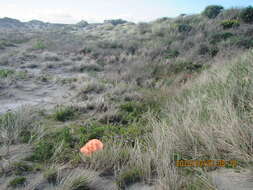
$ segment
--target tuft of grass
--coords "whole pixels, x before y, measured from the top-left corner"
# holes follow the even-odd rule
[[[13,75],[15,72],[12,70],[4,69],[0,69],[0,78],[7,78],[9,76]]]
[[[91,81],[87,83],[86,83],[84,87],[80,90],[80,94],[81,94],[94,93],[92,92],[99,94],[97,93],[102,93],[100,92],[104,91],[105,87],[104,85],[96,81]]]
[[[23,142],[27,142],[32,139],[32,137],[36,132],[37,124],[38,123],[34,122],[36,115],[32,109],[28,107],[21,107],[20,109],[12,113],[11,112],[0,116],[0,142],[7,146],[7,149],[12,144]]]
[[[142,171],[140,169],[136,168],[131,168],[133,169],[127,169],[126,171],[122,171],[120,175],[118,176],[117,181],[118,186],[122,189],[124,189],[128,186],[137,182],[140,182],[142,178]]]
[[[79,169],[79,168],[75,170],[74,170],[71,172],[65,177],[61,179],[59,183],[60,183],[61,189],[66,190],[88,190],[93,189],[89,186],[91,186],[91,182],[92,183],[95,176],[93,173],[84,169]]]
[[[46,47],[45,43],[41,40],[37,40],[33,46],[32,49],[37,50],[41,50],[46,49]]]
[[[56,184],[57,180],[58,174],[57,170],[54,168],[51,168],[47,169],[46,172],[45,170],[43,174],[44,178],[48,181],[48,183]]]
[[[29,172],[33,171],[33,168],[31,166],[24,162],[16,162],[12,164],[12,168],[14,172],[15,175],[23,175],[21,174]]]

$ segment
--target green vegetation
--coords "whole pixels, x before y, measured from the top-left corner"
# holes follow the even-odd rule
[[[1,69],[0,70],[0,78],[5,78],[9,76],[14,74],[14,71],[13,70]]]
[[[4,48],[9,47],[16,46],[10,42],[6,40],[0,40],[0,49],[6,49]]]
[[[75,147],[75,144],[79,144],[77,140],[77,143],[75,140],[70,133],[70,132],[69,128],[64,128],[60,130],[55,132],[51,132],[35,143],[34,151],[32,155],[25,160],[31,161],[42,162],[47,162],[53,159],[54,159],[58,161],[62,161],[62,162],[74,157],[75,156],[73,148]]]
[[[35,172],[44,176],[43,181],[54,188],[72,190],[95,189],[103,176],[121,189],[125,189],[136,183],[145,183],[157,189],[207,189],[214,186],[209,178],[209,172],[218,168],[180,168],[175,165],[176,160],[237,160],[240,168],[248,168],[252,161],[253,82],[253,36],[253,26],[249,20],[243,19],[242,14],[250,15],[249,8],[223,10],[222,6],[208,6],[202,15],[182,15],[175,18],[162,18],[149,23],[115,23],[108,21],[104,24],[71,29],[72,25],[62,29],[40,33],[40,39],[34,49],[43,50],[37,51],[26,49],[27,53],[13,52],[11,56],[3,57],[0,62],[11,68],[14,63],[23,68],[35,69],[30,63],[37,65],[36,70],[43,69],[40,75],[30,75],[25,84],[34,84],[34,88],[42,87],[53,91],[56,86],[57,92],[62,89],[65,103],[52,109],[39,110],[25,107],[18,111],[0,114],[0,144],[6,152],[1,154],[0,162],[7,159],[10,166],[1,166],[1,178],[9,178],[15,175],[27,176]],[[18,90],[31,91],[21,88],[18,79],[29,76],[24,72],[18,72],[14,70],[0,69],[0,91],[3,87],[3,98],[8,91],[7,84],[11,87],[18,86]],[[104,149],[89,156],[81,155],[80,150],[90,139],[99,139],[104,143]],[[24,153],[20,149],[20,159],[12,163],[12,156],[19,147],[27,147],[28,151]],[[227,164],[225,169],[233,167]],[[29,179],[26,185],[30,185]]]
[[[244,22],[249,23],[253,23],[253,7],[251,6],[250,6],[246,8],[241,11],[240,17]]]
[[[216,33],[211,35],[210,39],[210,43],[212,44],[216,44],[222,41],[224,41],[234,36],[235,35],[229,32],[224,32],[222,33]]]
[[[224,8],[221,6],[215,5],[211,5],[207,7],[206,7],[202,14],[207,17],[211,19],[213,19],[217,17],[221,12]]]
[[[37,40],[33,46],[32,49],[37,50],[41,50],[46,49],[46,47],[45,43],[41,40]]]
[[[222,29],[227,29],[239,27],[240,26],[240,22],[237,20],[226,20],[222,21],[221,26],[224,28]]]
[[[9,186],[12,187],[16,188],[17,187],[24,185],[26,181],[26,178],[24,177],[17,177],[15,178],[9,182]]]
[[[75,115],[75,110],[71,107],[65,107],[61,106],[56,109],[54,115],[53,113],[53,117],[55,120],[65,122],[65,121],[73,119]]]
[[[190,25],[186,24],[180,24],[178,27],[178,31],[181,32],[189,32],[193,29],[192,28]]]

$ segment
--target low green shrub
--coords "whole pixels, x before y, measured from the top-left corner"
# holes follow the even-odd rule
[[[127,102],[129,103],[122,104],[120,107],[120,113],[119,113],[122,119],[122,123],[124,124],[128,124],[134,122],[138,122],[140,119],[142,114],[149,110],[149,106],[144,104],[140,102]]]
[[[237,20],[225,20],[221,22],[221,25],[223,28],[224,29],[236,28],[240,26],[240,22]]]
[[[55,120],[65,122],[65,121],[73,119],[75,114],[75,110],[71,107],[65,107],[61,106],[57,108],[56,109],[56,110],[54,114],[53,113],[53,117]]]
[[[251,6],[250,6],[246,8],[241,11],[240,17],[244,22],[249,23],[253,23],[253,7]]]
[[[188,24],[179,24],[178,27],[178,31],[182,33],[183,32],[190,32],[192,30],[192,26],[191,26]]]
[[[53,143],[51,142],[47,142],[45,138],[42,138],[40,142],[39,142],[35,145],[34,150],[31,156],[30,156],[25,160],[31,161],[35,161],[42,162],[47,161],[53,156],[55,148]]]
[[[70,132],[70,129],[65,127],[65,128],[52,132],[42,137],[39,141],[35,143],[34,148],[34,150],[31,156],[27,158],[28,161],[45,162],[54,159],[54,161],[65,162],[65,161],[69,161],[74,156],[74,146],[78,144],[79,140],[76,140]]]
[[[211,6],[207,6],[203,12],[202,14],[210,19],[213,19],[217,17],[221,12],[224,8],[222,6],[216,5],[209,5]]]
[[[102,139],[102,138],[114,136],[118,134],[119,132],[119,127],[117,126],[108,125],[104,125],[99,123],[93,123],[85,127],[81,127],[79,133],[81,134],[80,141],[81,144],[85,143],[89,140],[94,139]]]
[[[13,179],[9,182],[9,186],[14,188],[24,185],[26,181],[26,178],[24,177],[17,177]]]
[[[212,44],[216,44],[222,41],[224,41],[234,36],[235,35],[229,32],[224,32],[222,33],[216,33],[211,35],[210,38],[210,43]]]

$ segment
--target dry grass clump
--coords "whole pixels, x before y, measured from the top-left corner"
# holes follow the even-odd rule
[[[82,168],[78,168],[70,172],[68,172],[68,174],[58,178],[59,182],[57,183],[59,184],[56,188],[56,189],[69,190],[77,190],[79,189],[88,190],[90,189],[92,184],[96,177],[96,175],[94,172],[86,170]],[[62,172],[64,172],[63,170]],[[59,175],[61,175],[60,173]]]
[[[7,113],[1,116],[0,117],[0,130],[1,128],[0,135],[0,142],[7,147],[7,153],[8,155],[10,145],[22,142],[27,142],[31,139],[32,135],[32,133],[36,127],[36,122],[34,122],[35,116],[33,109],[32,109],[28,107],[23,107],[13,113]]]
[[[79,94],[83,94],[94,93],[98,94],[102,92],[106,89],[105,85],[95,80],[92,80],[88,81],[84,84],[82,88],[80,88],[79,93]]]
[[[60,58],[58,54],[57,56],[57,53],[46,51],[42,53],[41,56],[44,61],[60,61]]]
[[[168,105],[168,109],[164,110],[167,117],[167,121],[164,127],[169,134],[173,134],[176,146],[174,150],[179,150],[186,158],[197,159],[206,157],[214,159],[234,159],[246,161],[250,161],[252,154],[251,150],[252,144],[252,127],[250,123],[252,113],[250,110],[252,93],[250,91],[252,85],[250,76],[252,72],[252,54],[247,54],[235,61],[232,65],[226,64],[223,68],[219,67],[219,71],[214,69],[204,74],[205,82],[201,82],[202,78],[198,81],[194,82],[195,86],[185,90],[182,95],[173,99]]]
[[[77,72],[98,72],[102,70],[102,67],[94,61],[88,61],[86,62],[82,61],[78,61],[80,62],[76,62],[74,66],[70,69],[70,71]]]

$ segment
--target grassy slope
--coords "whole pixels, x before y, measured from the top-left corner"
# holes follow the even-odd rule
[[[44,173],[44,178],[56,184],[60,189],[62,184],[73,185],[92,184],[92,179],[81,178],[78,174],[75,181],[72,174],[60,182],[55,179],[58,164],[70,164],[71,168],[82,167],[105,172],[114,177],[119,187],[123,188],[129,184],[141,181],[155,185],[155,189],[212,189],[211,184],[207,176],[207,172],[218,168],[177,168],[174,163],[179,159],[188,159],[201,160],[214,159],[239,160],[239,167],[248,167],[252,160],[252,147],[253,131],[252,127],[253,85],[253,55],[252,50],[247,50],[253,46],[251,33],[252,25],[241,22],[240,28],[233,28],[224,30],[220,23],[224,20],[236,17],[240,10],[232,9],[224,12],[215,19],[208,19],[199,15],[190,16],[173,19],[161,19],[152,23],[135,25],[129,24],[116,26],[104,25],[91,31],[74,34],[58,34],[52,33],[41,35],[43,39],[43,49],[50,51],[56,47],[61,51],[78,51],[83,45],[82,54],[98,64],[103,75],[98,75],[97,81],[85,86],[82,90],[85,94],[106,91],[103,104],[94,107],[97,111],[95,115],[89,114],[74,106],[57,108],[53,114],[32,111],[25,108],[26,112],[22,111],[2,116],[0,121],[1,133],[1,143],[9,144],[31,143],[34,148],[31,155],[26,158],[35,170]],[[80,157],[78,149],[88,140],[93,138],[100,138],[106,145],[104,150],[89,158]],[[179,32],[179,28],[182,24],[190,26],[192,30]],[[41,40],[35,40],[38,48],[42,47]],[[104,117],[109,112],[108,108],[116,111]],[[133,98],[136,92],[142,98]],[[125,92],[131,93],[130,99]]]

